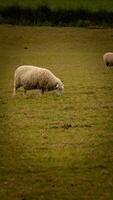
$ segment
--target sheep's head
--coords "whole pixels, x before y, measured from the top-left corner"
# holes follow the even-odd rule
[[[56,85],[55,88],[56,93],[58,96],[61,95],[64,89],[64,84],[59,80]]]

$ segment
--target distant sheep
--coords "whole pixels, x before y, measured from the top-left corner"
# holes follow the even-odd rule
[[[107,52],[109,53],[105,53],[103,56],[103,60],[105,65],[108,66],[113,66],[113,53],[111,52]]]
[[[23,65],[23,66],[18,67],[15,72],[14,77],[14,86],[13,93],[14,97],[18,88],[23,87],[24,89],[24,95],[26,95],[27,91],[27,90],[38,89],[40,90],[42,94],[46,91],[50,91],[55,90],[56,94],[59,95],[60,95],[64,88],[64,86],[60,79],[55,76],[51,71],[47,69],[34,66],[27,65]]]

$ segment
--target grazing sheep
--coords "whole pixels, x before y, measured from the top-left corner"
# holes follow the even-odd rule
[[[52,72],[47,69],[34,66],[26,65],[22,65],[24,66],[19,66],[16,70],[14,76],[14,86],[13,93],[14,97],[18,88],[23,87],[24,89],[24,95],[26,95],[27,90],[37,89],[41,90],[42,95],[45,91],[50,91],[55,90],[57,95],[60,95],[64,88],[64,86],[60,79],[55,76]]]
[[[103,56],[103,60],[105,65],[108,66],[113,66],[113,53],[109,52],[107,54],[106,52]]]

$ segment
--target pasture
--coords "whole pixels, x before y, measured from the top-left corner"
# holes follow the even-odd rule
[[[0,28],[0,199],[3,200],[94,200],[109,200],[113,199],[113,68],[108,69],[103,65],[102,56],[105,51],[113,51],[113,29],[103,29],[69,28],[36,27],[1,25]],[[13,75],[16,67],[23,64],[31,64],[48,68],[64,82],[65,88],[63,95],[58,98],[53,92],[47,93],[40,97],[37,91],[29,91],[27,97],[23,97],[22,89],[18,90],[16,97],[12,97],[13,83]]]

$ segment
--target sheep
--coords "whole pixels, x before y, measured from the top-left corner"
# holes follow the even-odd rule
[[[55,90],[56,94],[59,95],[61,94],[64,89],[64,85],[61,80],[54,75],[51,71],[45,68],[41,68],[36,66],[26,65],[22,65],[17,68],[14,75],[14,81],[13,96],[15,96],[18,88],[23,87],[24,91],[24,95],[28,94],[27,93],[27,90],[38,89],[40,90],[41,94],[44,94],[44,92],[49,91]]]
[[[108,66],[113,66],[113,53],[111,52],[107,52],[109,53],[105,53],[103,56],[103,60],[105,65]]]

